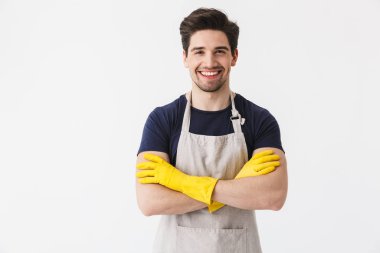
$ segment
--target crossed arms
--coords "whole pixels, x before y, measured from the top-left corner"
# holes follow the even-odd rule
[[[284,204],[287,193],[287,167],[285,155],[280,149],[268,147],[256,149],[253,154],[269,149],[273,150],[275,154],[280,155],[280,166],[270,173],[265,175],[229,180],[219,180],[216,185],[213,192],[212,200],[220,202],[233,207],[250,210],[280,210]],[[138,205],[143,214],[147,216],[161,214],[181,214],[201,209],[208,206],[200,201],[195,200],[180,192],[175,191],[159,184],[141,184],[136,179],[136,192]],[[144,153],[149,153],[157,155],[169,162],[169,158],[166,153],[151,151],[140,153],[137,158],[137,164],[146,161],[143,157]]]

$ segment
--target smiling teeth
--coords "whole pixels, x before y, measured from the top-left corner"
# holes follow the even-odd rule
[[[202,75],[209,76],[216,75],[219,73],[217,72],[201,72]]]

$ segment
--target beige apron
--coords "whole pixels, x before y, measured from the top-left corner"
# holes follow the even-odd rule
[[[207,208],[185,214],[175,215],[165,215],[161,217],[154,246],[154,252],[167,253],[261,253],[261,248],[256,223],[255,212],[236,208],[227,205],[210,215]],[[233,95],[231,91],[232,114],[231,118],[233,125],[234,133],[221,136],[209,136],[190,133],[191,94],[185,110],[177,152],[176,167],[186,173],[197,176],[209,176],[221,179],[233,179],[248,160],[247,148],[244,135],[241,129],[242,119],[235,107]]]

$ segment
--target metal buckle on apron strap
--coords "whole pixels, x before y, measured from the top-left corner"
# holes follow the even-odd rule
[[[241,125],[243,125],[245,122],[245,118],[242,118],[240,114],[239,114],[235,116],[231,116],[230,118],[231,122],[233,120],[239,119]]]

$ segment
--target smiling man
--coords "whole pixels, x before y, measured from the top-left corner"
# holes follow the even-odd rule
[[[246,99],[241,95],[231,91],[229,78],[231,67],[235,66],[238,58],[238,51],[237,47],[239,28],[236,23],[229,21],[224,13],[215,9],[200,8],[194,11],[181,22],[180,29],[182,40],[184,66],[189,69],[192,85],[191,90],[170,103],[155,109],[149,116],[145,125],[137,159],[136,186],[138,206],[145,215],[162,215],[154,246],[154,252],[170,253],[193,252],[201,253],[206,252],[261,252],[260,243],[254,210],[280,210],[285,202],[287,191],[287,167],[280,136],[280,130],[276,120],[267,110]]]
[[[191,38],[192,47],[190,49],[190,56],[188,51],[183,54],[185,65],[190,71],[193,83],[198,86],[199,89],[206,92],[216,92],[224,86],[228,88],[228,83],[226,86],[226,83],[229,77],[230,67],[235,65],[237,57],[234,58],[228,45],[228,41],[226,40],[226,36],[223,32],[215,30],[201,30],[194,33]],[[216,61],[213,63],[209,61]]]

